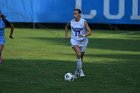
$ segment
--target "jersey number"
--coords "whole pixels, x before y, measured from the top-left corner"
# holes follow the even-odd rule
[[[75,36],[79,36],[80,35],[80,31],[75,31]]]

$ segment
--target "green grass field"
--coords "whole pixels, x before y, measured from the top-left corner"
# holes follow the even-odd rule
[[[57,30],[53,29],[15,29],[14,39],[12,40],[8,38],[9,32],[6,28],[6,37],[7,37],[5,46],[3,52],[3,64],[0,65],[0,93],[140,93],[140,31],[111,31],[103,30],[101,31],[97,30],[93,31],[93,35],[89,39],[89,44],[86,53],[84,61],[84,69],[86,76],[85,78],[81,78],[77,79],[72,82],[68,82],[64,81],[64,74],[68,72],[74,72],[76,65],[75,61],[76,59],[75,54],[70,45],[69,41],[63,41],[64,30],[62,29]]]

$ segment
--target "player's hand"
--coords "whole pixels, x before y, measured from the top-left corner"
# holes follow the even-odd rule
[[[10,35],[9,38],[14,39],[12,35]]]
[[[80,33],[79,37],[85,37],[85,35],[81,34]]]

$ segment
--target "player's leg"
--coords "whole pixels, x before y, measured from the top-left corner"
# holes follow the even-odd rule
[[[81,49],[81,59],[83,63],[83,57],[84,59],[85,52],[87,45],[82,46],[80,47]]]
[[[88,45],[83,45],[85,46],[80,46],[81,52],[81,58],[83,64],[83,58],[85,53],[86,47]],[[83,70],[81,68],[80,75],[81,76],[85,76]]]
[[[85,52],[81,52],[81,59],[83,63],[83,59]]]
[[[0,44],[0,65],[2,62],[2,57],[1,56],[3,48],[3,45]]]
[[[81,59],[81,50],[79,46],[77,45],[75,45],[71,48],[73,48],[77,56],[77,59]]]
[[[83,42],[80,47],[81,49],[81,57],[83,63],[83,60],[85,52],[88,42],[88,38],[85,38]]]
[[[75,72],[75,74],[79,74],[81,78],[82,77],[85,76],[82,69],[82,65],[81,54],[81,49],[78,45],[74,45],[73,48],[77,56],[77,68]],[[80,74],[81,73],[83,74]]]

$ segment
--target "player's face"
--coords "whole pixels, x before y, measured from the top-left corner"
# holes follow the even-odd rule
[[[76,19],[80,17],[80,15],[78,11],[74,11],[74,13],[73,14]]]

